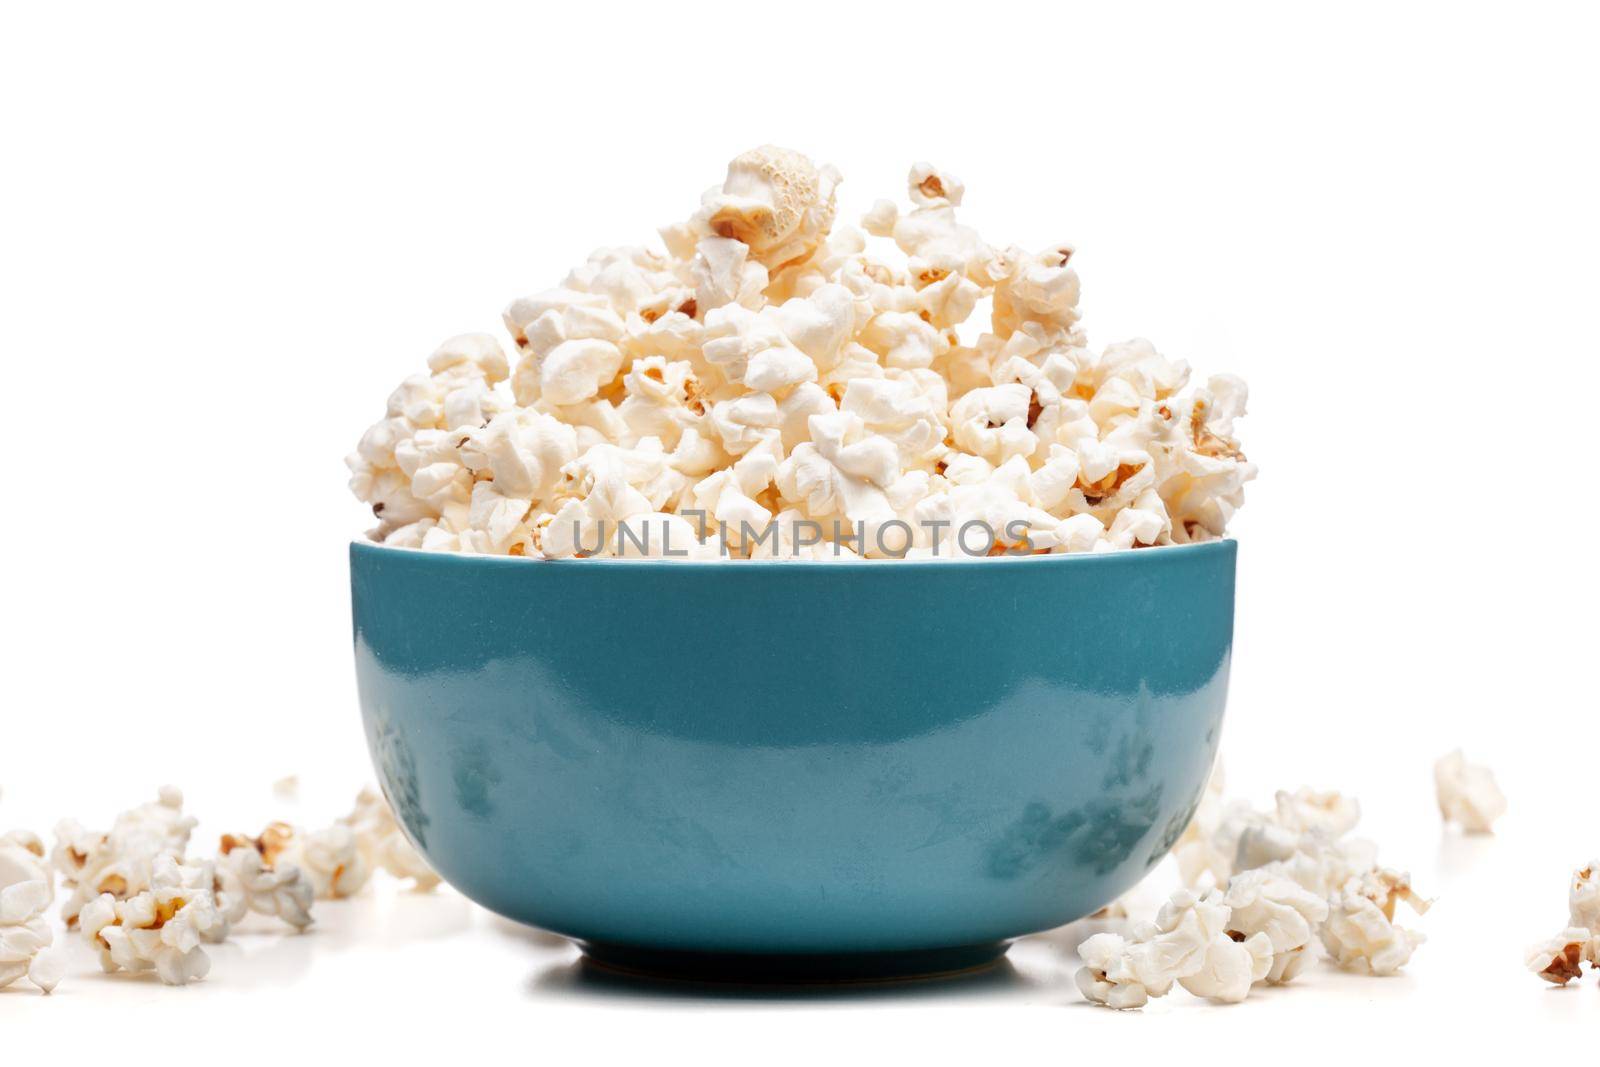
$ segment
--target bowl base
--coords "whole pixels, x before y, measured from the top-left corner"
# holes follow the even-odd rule
[[[592,941],[579,943],[591,963],[602,968],[636,976],[694,982],[770,985],[825,985],[938,979],[971,974],[999,963],[1011,943],[995,942],[936,949],[850,953],[799,954],[724,953],[657,949]]]

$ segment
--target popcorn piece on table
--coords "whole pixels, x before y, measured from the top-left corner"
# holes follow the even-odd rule
[[[1187,885],[1206,879],[1223,886],[1236,872],[1271,867],[1317,894],[1326,896],[1352,876],[1372,866],[1375,850],[1368,842],[1344,836],[1359,822],[1359,803],[1339,793],[1302,788],[1294,792],[1278,791],[1273,811],[1261,812],[1242,800],[1224,801],[1219,797],[1203,804],[1179,843],[1179,865]]]
[[[1076,972],[1075,981],[1085,1000],[1121,1011],[1143,1007],[1152,995],[1161,996],[1170,990],[1171,981],[1158,985],[1153,993],[1134,973],[1128,951],[1129,941],[1116,933],[1100,933],[1091,937],[1078,946],[1078,953],[1084,965]]]
[[[321,830],[308,832],[295,830],[273,860],[273,866],[295,867],[312,886],[316,899],[338,899],[352,896],[361,890],[369,879],[371,870],[359,847],[355,833],[348,825],[336,824]]]
[[[411,880],[416,891],[425,892],[435,888],[441,880],[401,831],[392,809],[380,792],[370,786],[362,789],[356,799],[355,808],[340,821],[350,827],[369,868],[380,868],[397,878]]]
[[[1265,869],[1242,872],[1229,881],[1223,898],[1232,910],[1227,932],[1237,940],[1247,941],[1259,935],[1267,938],[1271,953],[1268,968],[1262,978],[1275,984],[1286,983],[1301,972],[1311,956],[1319,927],[1329,916],[1329,906],[1326,900],[1290,879]]]
[[[76,921],[82,906],[104,893],[122,901],[148,888],[153,865],[159,857],[183,857],[196,819],[183,813],[183,792],[172,785],[160,788],[157,799],[120,813],[108,832],[91,831],[72,819],[63,820],[55,829],[56,842],[50,859],[70,891],[61,915],[70,924]]]
[[[1224,767],[1220,756],[1215,763],[1195,812],[1174,846],[1173,853],[1183,884],[1192,888],[1207,883],[1214,885],[1224,884],[1232,873],[1233,855],[1220,853],[1215,845],[1216,835],[1223,816],[1225,781]]]
[[[1154,922],[1135,923],[1130,938],[1111,933],[1097,934],[1078,947],[1085,966],[1074,977],[1086,1000],[1105,1006],[1124,1009],[1142,1007],[1150,997],[1165,996],[1175,982],[1198,996],[1232,1003],[1245,999],[1253,982],[1266,978],[1273,964],[1272,942],[1264,932],[1236,941],[1228,932],[1231,911],[1218,890],[1201,894],[1181,889],[1160,909]]]
[[[1393,923],[1396,901],[1405,900],[1420,914],[1430,905],[1413,892],[1407,877],[1376,865],[1376,848],[1368,841],[1347,836],[1360,820],[1360,804],[1341,793],[1306,789],[1277,792],[1273,811],[1258,811],[1245,802],[1223,800],[1217,775],[1175,848],[1181,876],[1190,886],[1220,885],[1232,915],[1228,931],[1238,943],[1262,933],[1272,945],[1265,981],[1284,983],[1303,971],[1320,940],[1338,965],[1387,975],[1405,964],[1424,937]]]
[[[1237,1003],[1246,999],[1253,984],[1267,978],[1274,965],[1274,953],[1270,939],[1265,934],[1257,933],[1240,942],[1228,937],[1215,938],[1208,944],[1200,970],[1179,981],[1187,991],[1195,995],[1227,1003]]]
[[[1574,872],[1569,893],[1570,926],[1583,927],[1600,936],[1600,859],[1595,859]]]
[[[1352,969],[1364,969],[1374,975],[1394,974],[1409,961],[1416,948],[1427,939],[1421,933],[1396,925],[1393,921],[1397,901],[1404,900],[1419,914],[1426,912],[1431,904],[1413,892],[1407,875],[1384,868],[1375,868],[1359,876],[1349,879],[1330,900],[1330,914],[1321,931],[1323,944],[1338,965]]]
[[[230,924],[240,922],[250,912],[279,918],[298,931],[312,924],[311,908],[315,893],[314,886],[293,863],[280,860],[292,831],[283,824],[273,824],[257,839],[224,834],[215,868],[215,897],[218,908]],[[267,860],[264,851],[273,855],[273,861]]]
[[[53,934],[44,916],[54,897],[50,882],[42,878],[18,882],[0,889],[0,989],[9,985],[26,975],[43,993],[50,993],[61,979],[63,962],[60,953],[50,948]]]
[[[1595,946],[1598,937],[1586,927],[1575,926],[1530,949],[1525,959],[1529,969],[1545,980],[1557,985],[1562,985],[1581,976],[1581,964],[1586,961],[1596,966]]]
[[[203,979],[210,970],[210,959],[201,947],[202,940],[227,921],[217,908],[211,889],[214,876],[208,865],[190,866],[163,855],[153,863],[149,888],[121,901],[107,892],[86,903],[78,918],[83,936],[99,951],[103,969],[108,973],[155,970],[162,982],[175,986]]]
[[[25,881],[42,881],[54,888],[54,874],[46,859],[46,853],[42,842],[36,835],[24,830],[12,830],[0,836],[0,890]]]
[[[1361,812],[1359,802],[1336,791],[1318,791],[1303,787],[1295,792],[1279,791],[1275,796],[1278,825],[1298,833],[1317,833],[1329,838],[1338,838],[1351,831],[1359,822]]]
[[[1447,822],[1454,822],[1470,833],[1491,833],[1493,822],[1506,812],[1507,802],[1488,767],[1467,763],[1462,750],[1458,749],[1437,760],[1434,766],[1434,774],[1438,804],[1442,815]]]

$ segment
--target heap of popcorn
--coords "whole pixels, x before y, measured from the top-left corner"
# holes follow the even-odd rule
[[[371,537],[392,546],[548,558],[583,556],[898,558],[1102,551],[1220,538],[1254,472],[1232,436],[1247,397],[1243,381],[1226,375],[1189,388],[1189,370],[1141,339],[1091,350],[1078,317],[1079,281],[1066,244],[1035,252],[991,246],[955,218],[965,188],[955,176],[920,163],[909,172],[910,211],[880,200],[856,228],[835,223],[838,172],[792,151],[768,146],[741,155],[687,221],[660,230],[664,249],[602,248],[554,289],[512,302],[503,315],[517,354],[513,363],[493,336],[472,333],[447,340],[390,396],[386,416],[368,431],[349,460],[352,490],[379,518]]]

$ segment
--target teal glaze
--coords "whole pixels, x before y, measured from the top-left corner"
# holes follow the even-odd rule
[[[1121,553],[941,562],[551,562],[427,553],[357,543],[351,546],[355,655],[366,734],[382,785],[406,831],[437,871],[469,897],[500,914],[617,951],[768,954],[909,952],[953,948],[964,959],[996,942],[1073,921],[1115,899],[1167,853],[1194,811],[1216,754],[1231,653],[1236,544],[1228,541]]]

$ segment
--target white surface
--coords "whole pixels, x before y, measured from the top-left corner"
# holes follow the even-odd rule
[[[910,161],[928,157],[967,180],[966,220],[997,240],[1077,242],[1088,330],[1097,343],[1142,333],[1199,370],[1242,372],[1254,389],[1243,442],[1264,471],[1236,528],[1242,543],[1236,671],[1224,748],[1236,789],[1263,802],[1278,785],[1333,785],[1361,795],[1385,857],[1441,897],[1410,975],[1380,982],[1334,974],[1221,1011],[1178,996],[1136,1017],[1081,1009],[1054,941],[1018,947],[1016,981],[981,989],[815,1001],[707,1001],[596,990],[570,968],[570,951],[504,928],[458,900],[377,900],[328,910],[317,934],[226,949],[205,986],[185,991],[75,976],[49,1001],[0,992],[0,1060],[103,1035],[122,1063],[172,1059],[176,1036],[231,1050],[360,1039],[415,1053],[501,1036],[553,1060],[605,1052],[684,1061],[717,1050],[765,1062],[924,1048],[965,1062],[1032,1041],[1058,1053],[1222,1055],[1242,1044],[1362,1055],[1394,1045],[1538,1041],[1536,1026],[1600,1021],[1600,989],[1549,990],[1520,971],[1521,947],[1559,928],[1566,870],[1595,854],[1593,640],[1594,296],[1600,289],[1592,8],[1345,5],[1314,15],[1283,5],[1214,10],[823,4],[794,7],[449,5],[430,14],[283,3],[254,16],[209,5],[9,8],[1,18],[0,334],[7,408],[0,822],[46,829],[62,813],[99,821],[172,779],[214,830],[274,815],[267,782],[294,770],[316,789],[315,818],[337,815],[366,773],[349,661],[344,542],[365,524],[339,461],[397,383],[447,334],[497,327],[504,302],[555,281],[594,245],[640,240],[688,211],[734,153],[763,140],[789,144],[840,165],[847,213],[896,196]],[[1495,766],[1514,806],[1497,840],[1440,838],[1431,799],[1430,761],[1456,744]]]

